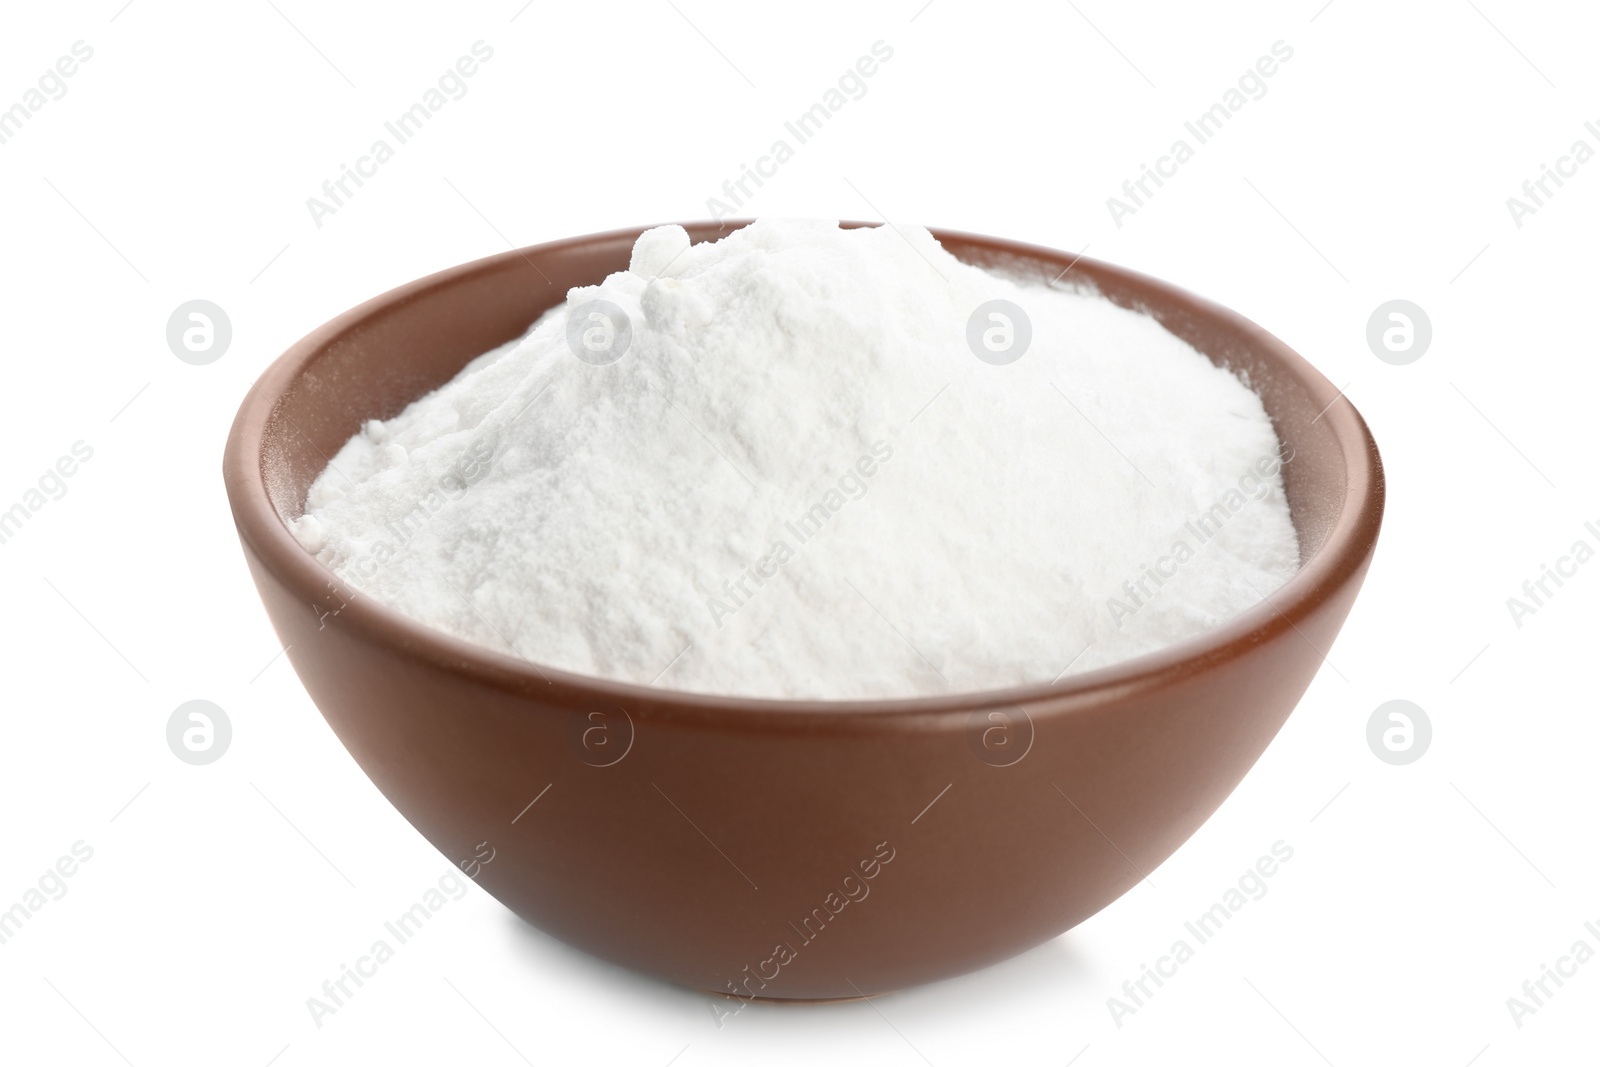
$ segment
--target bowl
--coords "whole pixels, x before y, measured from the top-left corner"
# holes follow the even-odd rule
[[[637,228],[537,245],[465,264],[394,289],[319,327],[273,363],[245,397],[227,440],[223,474],[246,560],[287,657],[335,733],[382,793],[429,842],[517,915],[564,942],[643,973],[708,992],[783,1001],[871,996],[981,968],[1058,936],[1117,899],[1172,854],[1220,805],[1264,751],[1317,672],[1360,587],[1376,544],[1385,493],[1380,457],[1363,419],[1325,378],[1280,341],[1237,314],[1161,282],[1088,258],[999,239],[934,230],[949,252],[970,263],[1096,289],[1117,304],[1144,309],[1215,362],[1247,374],[1291,455],[1282,472],[1303,558],[1299,571],[1268,600],[1194,638],[1152,654],[1049,684],[915,699],[809,702],[698,695],[575,675],[442,634],[354,591],[296,542],[285,522],[300,513],[310,483],[366,418],[387,418],[454,376],[471,358],[518,336],[568,291],[627,268]],[[686,225],[694,241],[716,239],[738,223]]]

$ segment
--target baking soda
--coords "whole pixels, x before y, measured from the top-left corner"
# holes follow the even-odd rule
[[[456,378],[388,420],[367,422],[313,483],[294,535],[354,589],[433,627],[546,667],[681,690],[748,696],[830,699],[901,697],[1049,682],[1185,640],[1262,600],[1296,571],[1300,553],[1282,487],[1280,446],[1258,395],[1148,317],[1092,294],[1011,279],[955,260],[923,229],[763,219],[718,241],[691,246],[681,227],[658,227],[637,239],[629,270],[573,291],[520,339],[474,359]]]

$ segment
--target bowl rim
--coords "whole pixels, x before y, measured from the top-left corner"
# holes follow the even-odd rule
[[[354,588],[299,544],[271,500],[263,448],[272,414],[300,377],[316,360],[371,319],[480,273],[489,273],[534,256],[595,244],[630,242],[648,227],[638,225],[521,247],[444,269],[380,293],[312,330],[273,361],[247,390],[229,432],[223,463],[224,480],[237,530],[245,548],[284,585],[312,605],[333,588],[346,600],[336,622],[358,639],[425,661],[434,668],[509,692],[587,707],[610,705],[688,722],[835,729],[937,719],[1001,708],[1061,711],[1084,710],[1172,684],[1238,657],[1292,629],[1326,662],[1327,654],[1306,637],[1299,624],[1364,568],[1376,542],[1384,505],[1385,483],[1379,451],[1366,423],[1344,393],[1285,343],[1241,314],[1165,281],[1117,265],[1047,247],[975,233],[928,227],[935,239],[975,245],[1026,262],[1087,267],[1092,273],[1160,292],[1170,306],[1202,319],[1215,320],[1282,367],[1321,410],[1339,450],[1346,479],[1344,499],[1316,552],[1282,585],[1260,602],[1198,634],[1149,653],[1047,682],[921,696],[835,700],[739,696],[655,687],[564,670],[468,641],[413,619]],[[678,222],[692,233],[715,229],[730,232],[754,220]],[[840,226],[879,225],[845,221]]]

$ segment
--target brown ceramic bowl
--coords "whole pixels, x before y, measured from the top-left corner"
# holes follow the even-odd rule
[[[528,922],[595,955],[695,989],[779,999],[825,999],[885,992],[981,968],[1055,937],[1112,902],[1170,855],[1225,799],[1265,749],[1311,681],[1353,602],[1374,551],[1385,493],[1379,454],[1362,418],[1322,375],[1278,340],[1239,315],[1165,284],[1091,259],[991,238],[936,231],[944,246],[963,260],[1095,287],[1116,303],[1145,309],[1216,362],[1247,372],[1293,457],[1283,471],[1304,562],[1275,596],[1194,640],[1052,685],[906,700],[794,702],[702,696],[572,675],[441,634],[352,591],[294,541],[284,521],[300,513],[309,484],[365,418],[388,417],[453,376],[473,357],[517,336],[569,289],[626,268],[637,229],[543,244],[456,267],[385,293],[316,330],[275,361],[244,400],[228,440],[223,473],[246,558],[287,656],[339,738],[391,803],[454,864],[494,857],[474,869],[478,883]],[[694,240],[716,239],[726,228],[689,225]]]

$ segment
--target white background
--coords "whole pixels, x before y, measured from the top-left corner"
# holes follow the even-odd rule
[[[0,152],[5,373],[0,508],[11,506],[79,439],[94,455],[0,552],[4,671],[0,909],[12,905],[78,840],[94,855],[0,952],[0,1060],[86,1064],[520,1063],[1019,1063],[1509,1064],[1594,1062],[1600,961],[1586,965],[1518,1028],[1505,1002],[1600,920],[1593,664],[1600,563],[1590,564],[1517,628],[1505,602],[1600,520],[1593,442],[1598,160],[1517,227],[1505,201],[1600,119],[1596,13],[1584,5],[1451,0],[1136,5],[923,1],[765,6],[727,2],[366,4],[104,0],[8,8],[0,38],[0,107],[11,105],[79,39],[95,54]],[[863,1004],[749,1009],[719,1030],[704,996],[633,976],[552,942],[473,886],[319,1029],[305,1001],[450,867],[372,788],[320,718],[279,651],[242,562],[218,474],[225,432],[248,385],[288,344],[338,312],[409,279],[506,248],[632,224],[705,217],[708,201],[880,38],[895,55],[745,208],[746,213],[916,221],[1078,250],[1171,280],[1244,312],[1304,354],[1349,395],[1374,428],[1390,477],[1386,525],[1366,588],[1323,671],[1262,761],[1214,818],[1151,879],[1075,931],[991,970]],[[304,202],[481,38],[495,54],[452,102],[339,212],[315,227]],[[1115,226],[1105,202],[1281,38],[1294,58],[1147,206]],[[1295,855],[1241,913],[1138,1013],[1115,1025],[1106,1004],[1280,838]],[[1364,341],[1368,314],[1392,297],[1414,300],[1432,317],[1433,346],[1409,367],[1379,362]],[[194,297],[215,301],[232,317],[233,346],[209,367],[180,363],[163,336],[171,310]],[[1434,723],[1432,748],[1409,767],[1380,763],[1364,740],[1372,709],[1394,697],[1418,702]],[[232,718],[232,748],[205,768],[174,759],[163,732],[175,706],[212,699]]]

